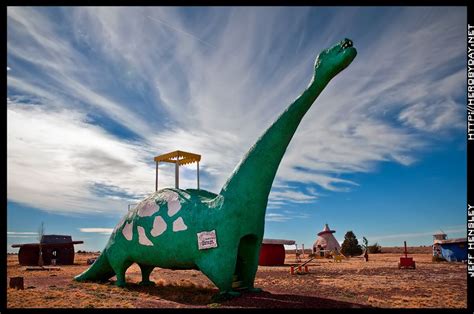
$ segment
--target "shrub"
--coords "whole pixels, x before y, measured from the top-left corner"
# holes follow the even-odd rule
[[[345,235],[344,238],[344,242],[342,243],[341,250],[342,254],[346,256],[357,256],[362,254],[362,249],[361,245],[358,244],[358,241],[355,235],[352,231],[348,231]]]
[[[443,257],[437,256],[432,256],[432,261],[435,262],[441,262],[446,261]]]
[[[379,253],[381,253],[382,252],[381,247],[377,242],[372,245],[368,246],[368,252],[372,254]]]

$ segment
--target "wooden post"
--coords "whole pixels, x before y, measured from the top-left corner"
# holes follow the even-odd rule
[[[298,261],[298,247],[296,243],[295,244],[295,260]]]
[[[155,191],[159,190],[158,189],[158,166],[159,162],[156,162],[156,170],[155,185]]]
[[[177,159],[175,165],[175,188],[178,189],[179,189],[179,159]]]
[[[305,258],[304,251],[304,244],[302,244],[302,258]]]
[[[44,262],[42,254],[42,246],[40,241],[39,246],[39,253],[38,266],[42,267],[44,266]]]
[[[199,161],[197,161],[197,189],[200,190],[200,184],[199,169]]]

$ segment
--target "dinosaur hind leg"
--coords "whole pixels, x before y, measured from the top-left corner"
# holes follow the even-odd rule
[[[249,292],[259,292],[263,291],[259,288],[255,288],[254,285],[255,278],[258,267],[258,263],[260,247],[257,243],[261,243],[261,238],[260,240],[254,235],[250,234],[241,238],[239,245],[237,257],[237,263],[235,269],[235,274],[240,284],[240,288]]]
[[[156,284],[152,281],[150,281],[149,277],[151,273],[155,267],[153,266],[138,264],[141,270],[142,278],[142,282],[141,280],[140,285],[148,286],[150,285],[154,285]]]

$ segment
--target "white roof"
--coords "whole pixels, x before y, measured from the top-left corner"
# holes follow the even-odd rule
[[[292,240],[274,239],[263,239],[262,244],[275,244],[290,245],[294,245],[296,241]]]
[[[323,249],[330,250],[338,249],[339,250],[341,248],[339,243],[335,238],[332,233],[327,233],[319,236],[313,245],[314,248],[317,248],[319,244]]]
[[[433,244],[440,244],[457,243],[462,243],[467,242],[467,238],[456,238],[454,239],[436,240],[434,240]]]

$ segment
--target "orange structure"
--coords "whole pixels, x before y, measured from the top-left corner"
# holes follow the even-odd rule
[[[158,191],[158,166],[160,162],[175,163],[175,188],[179,188],[179,166],[194,163],[192,162],[197,162],[197,189],[200,190],[199,181],[199,163],[201,159],[201,155],[196,154],[178,150],[168,153],[164,154],[154,157],[156,164],[155,191]]]

